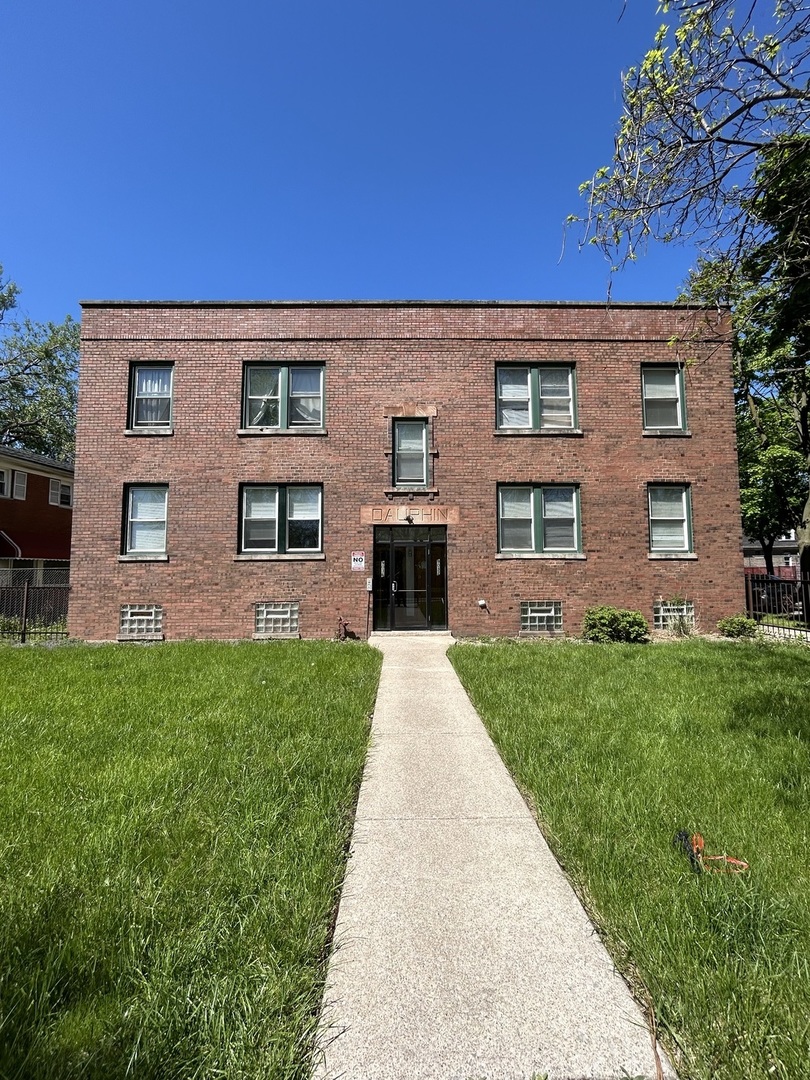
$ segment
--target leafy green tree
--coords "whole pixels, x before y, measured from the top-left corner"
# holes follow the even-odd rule
[[[79,325],[69,317],[61,324],[40,324],[27,319],[15,318],[19,289],[13,281],[3,280],[0,266],[0,445],[23,449],[64,460],[72,458],[74,453],[79,341]]]
[[[581,187],[589,205],[584,220],[584,239],[601,247],[616,267],[635,257],[649,239],[668,241],[690,238],[705,252],[742,251],[761,240],[762,222],[750,214],[750,205],[762,192],[757,168],[763,153],[777,141],[787,148],[807,133],[810,120],[810,0],[661,0],[659,9],[667,19],[640,65],[630,68],[623,78],[623,108],[612,161]]]
[[[810,189],[810,137],[783,143],[779,140],[762,153],[754,176],[759,191],[746,208],[753,222],[764,228],[763,238],[736,257],[728,255],[702,261],[688,283],[686,297],[701,303],[728,303],[734,312],[734,364],[744,523],[745,532],[759,539],[769,560],[774,537],[796,527],[802,574],[810,576]]]

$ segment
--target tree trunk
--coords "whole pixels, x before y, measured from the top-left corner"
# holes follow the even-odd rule
[[[773,576],[775,573],[773,559],[773,552],[775,540],[773,537],[767,538],[759,537],[758,540],[760,544],[765,563],[766,573]]]
[[[802,520],[796,530],[798,546],[800,585],[800,597],[802,609],[802,617],[805,623],[810,625],[810,493],[802,514]]]

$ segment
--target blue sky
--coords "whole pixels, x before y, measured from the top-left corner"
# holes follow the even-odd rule
[[[579,253],[574,233],[561,260],[564,218],[582,208],[577,185],[609,160],[620,107],[620,72],[643,56],[660,21],[654,1],[620,0],[413,0],[405,5],[382,0],[230,0],[141,0],[137,2],[31,0],[4,5],[0,49],[6,104],[0,189],[0,262],[22,288],[21,306],[38,321],[78,314],[79,298],[185,299],[432,298],[603,300],[609,267],[595,248]],[[690,264],[690,251],[661,246],[613,282],[614,299],[673,300]]]

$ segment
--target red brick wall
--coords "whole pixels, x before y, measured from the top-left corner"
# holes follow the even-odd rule
[[[361,637],[367,625],[366,575],[350,571],[350,553],[362,548],[370,574],[373,526],[360,524],[360,505],[384,505],[391,483],[389,406],[408,401],[435,405],[433,476],[437,505],[459,507],[459,523],[448,526],[448,617],[457,635],[518,633],[521,599],[562,599],[566,633],[578,633],[584,608],[598,602],[638,608],[651,620],[654,599],[679,595],[693,600],[702,627],[712,629],[717,618],[743,609],[744,592],[728,326],[714,314],[651,305],[479,304],[235,304],[84,306],[72,576],[71,633],[89,639],[114,639],[122,603],[162,603],[166,637],[250,637],[255,600],[299,599],[302,636],[332,636],[340,613]],[[235,562],[240,481],[323,483],[324,497],[324,561]],[[500,482],[555,482],[580,484],[584,560],[497,560],[496,485]],[[325,362],[327,435],[239,437],[243,361],[272,359]],[[576,362],[580,436],[514,436],[495,434],[495,364],[522,360]],[[169,483],[168,563],[119,563],[123,485],[132,481]],[[667,480],[691,484],[695,560],[649,559],[646,483]],[[130,362],[140,360],[174,361],[174,434],[170,437],[125,436]],[[645,437],[642,433],[640,366],[643,362],[685,360],[689,437]],[[426,495],[417,495],[410,505],[429,506]],[[676,335],[690,340],[679,347],[668,344]],[[489,612],[479,610],[478,598],[488,600]]]

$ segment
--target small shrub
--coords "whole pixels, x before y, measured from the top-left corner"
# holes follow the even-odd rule
[[[744,615],[736,615],[728,617],[722,618],[717,622],[717,629],[720,634],[726,637],[733,638],[754,638],[757,634],[757,623],[753,620]]]
[[[588,641],[603,643],[614,642],[643,643],[649,639],[649,626],[641,612],[602,605],[586,609],[583,621],[583,638]]]

